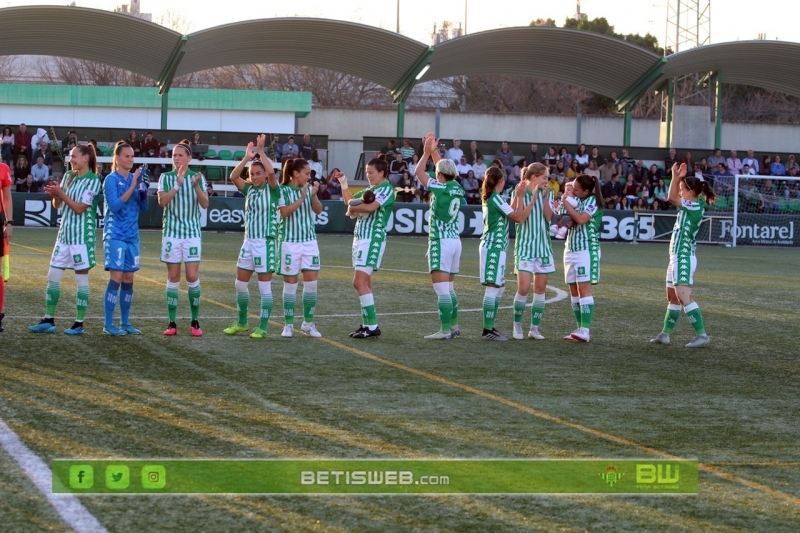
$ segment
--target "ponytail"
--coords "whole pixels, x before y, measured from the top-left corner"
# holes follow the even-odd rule
[[[388,178],[388,165],[386,161],[386,154],[380,154],[375,158],[371,159],[367,164],[369,166],[373,166],[376,171],[383,174],[384,179]]]
[[[89,144],[84,145],[77,145],[76,147],[83,155],[87,155],[89,157],[88,164],[88,168],[95,174],[97,174],[97,158],[94,146]]]
[[[483,203],[487,202],[492,193],[500,181],[506,177],[504,171],[496,167],[493,166],[486,169],[481,191],[481,196]]]
[[[707,205],[711,205],[716,202],[717,196],[709,182],[700,179],[695,176],[689,176],[684,179],[684,185],[699,197],[700,193],[705,196]]]
[[[117,156],[119,156],[124,148],[133,148],[125,141],[118,141],[115,146],[113,152],[112,167],[112,171],[116,171],[118,166],[117,161]]]
[[[573,180],[578,183],[583,191],[587,191],[591,194],[595,195],[596,199],[596,204],[601,208],[603,204],[603,200],[602,191],[598,180],[595,176],[583,174]]]
[[[523,180],[529,180],[535,176],[542,176],[546,172],[547,168],[545,165],[539,162],[534,162],[525,169],[523,176]]]
[[[294,173],[301,170],[308,165],[308,162],[302,158],[297,157],[284,162],[281,177],[281,185],[287,185],[291,183]]]

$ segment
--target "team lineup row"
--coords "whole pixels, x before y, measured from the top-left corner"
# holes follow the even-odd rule
[[[34,332],[56,332],[54,317],[65,270],[74,270],[77,288],[75,324],[64,333],[77,336],[84,333],[83,321],[89,298],[88,271],[95,266],[95,208],[101,188],[105,198],[104,265],[110,276],[104,299],[105,321],[103,332],[113,336],[142,333],[130,324],[134,274],[139,268],[139,212],[148,208],[147,181],[134,166],[133,148],[120,141],[113,151],[113,170],[102,186],[96,175],[96,156],[90,144],[73,148],[70,170],[59,183],[45,187],[55,206],[64,210],[49,268],[45,318],[29,329]],[[249,282],[255,272],[261,298],[259,326],[250,333],[251,338],[264,338],[273,308],[272,275],[278,273],[283,276],[284,337],[292,337],[298,284],[303,280],[303,319],[300,330],[312,337],[322,337],[314,324],[320,257],[315,231],[315,215],[323,211],[305,159],[287,160],[278,179],[264,152],[265,135],[246,147],[244,156],[229,177],[245,198],[244,242],[239,253],[235,284],[239,319],[223,332],[231,335],[248,331]],[[518,289],[514,299],[513,338],[523,339],[522,319],[530,290],[534,290],[528,339],[544,339],[539,329],[545,306],[545,291],[549,274],[556,272],[549,227],[554,215],[552,190],[548,186],[548,168],[539,162],[527,167],[509,202],[502,198],[506,178],[502,171],[490,166],[484,177],[481,193],[484,226],[480,244],[480,277],[484,290],[482,340],[509,340],[494,325],[504,288],[509,222],[516,223],[514,262]],[[190,335],[203,336],[199,320],[201,293],[199,266],[202,255],[200,209],[208,206],[204,176],[188,169],[192,151],[187,141],[177,144],[172,154],[174,170],[160,175],[157,198],[164,210],[161,257],[167,268],[166,304],[169,323],[163,335],[176,336],[179,287],[183,264],[191,312]],[[435,136],[428,134],[416,173],[421,183],[431,192],[428,257],[432,285],[437,297],[441,328],[426,339],[451,339],[459,334],[458,300],[454,285],[462,251],[457,218],[465,196],[454,162],[439,158]],[[381,336],[372,289],[372,273],[380,267],[386,244],[386,228],[395,198],[385,159],[379,157],[368,162],[365,171],[369,187],[352,195],[345,176],[337,173],[348,216],[355,219],[353,248],[354,286],[360,299],[362,324],[349,335],[356,340]],[[602,195],[596,178],[583,174],[568,185],[557,214],[568,222],[563,262],[577,328],[564,338],[588,343],[595,305],[591,289],[600,279],[600,231]],[[669,336],[683,309],[698,336],[687,347],[703,346],[709,342],[699,308],[691,294],[695,266],[696,236],[706,205],[716,199],[709,185],[693,176],[686,177],[686,166],[675,166],[668,198],[680,209],[671,240],[667,284],[668,309],[661,332],[651,342],[669,345]],[[430,157],[436,165],[435,179],[423,171]],[[113,321],[117,301],[121,310],[119,327]],[[248,179],[241,177],[249,163]]]

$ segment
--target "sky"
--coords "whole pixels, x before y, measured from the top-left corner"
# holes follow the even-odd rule
[[[467,34],[501,27],[526,26],[535,18],[553,18],[559,26],[576,12],[576,0],[304,0],[293,2],[254,2],[250,0],[202,0],[194,3],[174,0],[141,0],[141,11],[152,13],[154,21],[169,11],[183,14],[190,24],[190,32],[224,24],[262,18],[302,16],[352,21],[395,31],[397,22],[397,2],[400,2],[400,33],[429,45],[434,24],[446,20],[463,24],[467,5]],[[711,0],[711,43],[756,39],[759,33],[765,33],[767,39],[800,42],[800,33],[796,28],[796,19],[785,12],[792,3],[787,0],[760,0],[756,8],[742,0]],[[582,0],[582,11],[591,18],[605,17],[618,33],[653,33],[662,45],[665,38],[668,0]],[[69,0],[0,0],[0,7],[31,5],[68,5]],[[78,6],[109,10],[129,0],[76,0]]]

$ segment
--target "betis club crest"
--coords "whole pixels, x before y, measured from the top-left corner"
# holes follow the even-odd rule
[[[604,473],[599,474],[602,479],[611,487],[619,481],[624,474],[617,471],[616,467],[612,465],[608,467]]]

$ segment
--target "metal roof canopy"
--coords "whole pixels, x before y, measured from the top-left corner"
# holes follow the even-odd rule
[[[173,49],[183,36],[179,33],[132,16],[89,8],[62,6],[31,6],[27,7],[12,7],[0,9],[0,55],[30,55],[59,56],[94,61],[120,68],[157,80],[164,70]],[[134,46],[128,46],[134,43],[147,43],[146,51]]]
[[[616,99],[621,96],[662,57],[638,46],[617,38],[585,31],[546,27],[513,27],[481,32],[447,41],[435,46],[430,68],[421,79],[421,82],[463,75],[518,74],[568,83]]]
[[[650,87],[655,88],[662,86],[668,79],[690,74],[714,72],[721,73],[725,84],[736,84],[774,90],[787,94],[800,97],[800,69],[796,68],[800,65],[800,44],[795,42],[760,41],[741,41],[702,46],[668,56],[663,73]]]
[[[239,64],[265,63],[302,65],[329,69],[354,75],[390,89],[398,85],[428,47],[417,41],[389,31],[355,23],[322,19],[293,17],[239,22],[196,32],[189,35],[185,56],[176,70],[176,77],[211,68]]]

